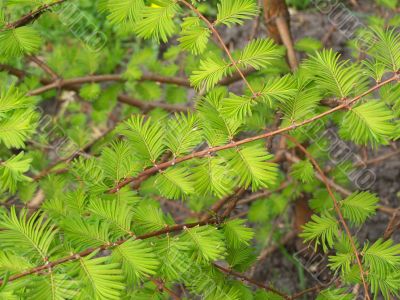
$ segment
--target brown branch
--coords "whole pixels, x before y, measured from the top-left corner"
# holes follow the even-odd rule
[[[114,193],[118,191],[123,187],[134,181],[140,180],[141,177],[155,174],[161,170],[194,158],[200,158],[213,153],[224,150],[234,148],[247,143],[281,134],[313,122],[342,109],[347,109],[352,104],[356,102],[365,96],[377,90],[383,86],[399,79],[397,72],[394,76],[376,85],[360,95],[355,97],[347,102],[344,103],[311,118],[303,121],[302,122],[259,135],[247,138],[227,144],[206,149],[189,154],[185,156],[179,157],[169,161],[161,163],[145,170],[136,177],[127,178],[119,183],[113,188],[109,190],[109,193]]]
[[[183,105],[170,104],[157,101],[152,101],[148,102],[142,101],[135,99],[134,98],[124,94],[120,94],[119,96],[118,94],[117,100],[122,103],[137,107],[144,111],[147,111],[156,108],[161,108],[167,111],[172,112],[187,112],[187,111],[192,109],[193,108]]]
[[[57,88],[64,88],[78,92],[78,86],[76,85],[93,82],[123,81],[122,75],[116,74],[111,74],[109,75],[95,75],[70,79],[64,80],[60,79],[53,81],[43,78],[39,81],[45,85],[28,93],[29,96],[35,96]],[[161,108],[171,112],[185,112],[190,108],[183,105],[175,105],[156,101],[148,102],[141,101],[124,94],[120,94],[117,98],[119,102],[127,104],[145,110],[149,110],[155,108]],[[184,83],[185,80],[177,77],[167,77],[151,74],[141,76],[144,82],[146,80],[168,83],[173,83],[178,84],[179,82]],[[27,74],[26,72],[12,67],[12,66],[0,64],[0,71],[3,70],[21,79],[23,79]]]
[[[60,78],[60,76],[49,66],[43,61],[36,56],[32,55],[27,58],[36,64],[46,73],[54,80],[56,80]]]
[[[255,193],[253,193],[246,197],[238,201],[238,205],[242,205],[250,203],[264,197],[267,197],[274,193],[279,192],[286,188],[289,184],[290,182],[288,181],[284,181],[277,189],[273,190],[265,190]]]
[[[272,245],[267,248],[263,249],[263,250],[259,255],[257,258],[257,264],[259,264],[263,261],[269,256],[277,250],[279,249],[279,247],[287,244],[292,240],[297,237],[298,232],[296,231],[298,230],[292,230],[284,235],[279,241],[277,244]]]
[[[296,293],[291,296],[290,299],[291,300],[297,299],[302,297],[303,296],[310,293],[313,293],[321,291],[325,286],[319,284],[315,286],[304,290]]]
[[[348,237],[353,251],[355,255],[364,289],[366,299],[370,299],[368,287],[365,277],[365,272],[363,268],[359,253],[349,228],[341,212],[339,204],[332,190],[328,180],[320,166],[314,158],[308,151],[305,147],[300,144],[295,138],[288,135],[285,136],[298,147],[297,148],[301,150],[314,166],[322,178],[325,185],[327,189],[329,195],[333,201],[334,208],[339,218],[339,220],[343,227]]]
[[[400,155],[400,148],[399,150],[393,151],[385,154],[376,158],[364,161],[360,161],[354,164],[354,166],[359,167],[363,167],[367,165],[371,165],[379,163],[394,156],[399,155]]]
[[[118,240],[117,242],[104,244],[98,247],[93,248],[89,248],[78,253],[74,254],[64,257],[58,259],[54,261],[49,261],[44,264],[17,274],[13,275],[9,277],[8,282],[14,281],[23,277],[34,274],[43,274],[40,272],[51,269],[58,265],[59,265],[85,257],[93,253],[93,252],[106,250],[123,244],[128,241],[133,239],[135,240],[139,239],[142,240],[147,239],[165,234],[182,231],[186,229],[191,228],[198,226],[203,226],[207,225],[218,224],[218,220],[207,220],[209,221],[175,225],[171,226],[167,226],[163,229],[145,234],[138,236],[133,236],[129,238]],[[0,279],[0,285],[2,285],[4,281],[3,279]]]
[[[220,209],[222,209],[225,204],[227,203],[233,198],[238,195],[240,196],[241,195],[244,193],[244,189],[240,188],[238,188],[233,194],[225,196],[218,201],[213,204],[210,210],[210,212],[206,212],[201,218],[201,221],[205,221],[213,217],[213,214],[217,214],[218,213]]]
[[[218,264],[214,263],[213,264],[213,265],[224,273],[228,275],[231,275],[253,285],[276,294],[284,298],[285,299],[290,299],[290,296],[279,291],[275,289],[265,285],[259,282],[240,273],[228,268],[226,268]]]
[[[293,70],[297,69],[298,65],[296,54],[294,47],[293,39],[290,30],[290,16],[285,0],[264,0],[264,17],[268,33],[271,38],[278,44],[282,44],[286,47],[287,51],[287,59],[291,69]]]
[[[240,188],[236,194],[227,202],[228,206],[222,214],[222,218],[228,218],[232,212],[233,212],[237,205],[239,200],[240,200],[240,196],[244,194],[245,193],[245,189],[241,188],[241,190]]]
[[[37,9],[23,16],[19,19],[6,25],[5,29],[9,29],[21,27],[29,24],[33,22],[38,19],[38,18],[52,7],[56,5],[58,5],[66,1],[67,0],[60,0],[41,6]],[[1,30],[4,31],[4,28]]]
[[[344,196],[347,197],[353,193],[349,190],[339,185],[331,179],[327,177],[326,178],[332,188]],[[379,205],[378,210],[389,216],[392,216],[396,211],[396,209],[390,207]],[[292,154],[286,151],[285,152],[285,156],[289,162],[290,161],[296,163],[300,161],[300,159]],[[317,172],[315,175],[317,179],[323,182],[323,177]]]
[[[151,280],[157,287],[160,291],[164,291],[170,295],[173,300],[180,300],[181,298],[173,291],[164,285],[166,284],[160,280],[155,279],[151,279]]]
[[[124,82],[126,81],[121,74],[103,74],[101,75],[91,75],[87,76],[68,79],[61,79],[51,82],[44,80],[45,85],[29,92],[30,96],[38,95],[53,89],[63,88],[68,87],[85,84],[86,83],[97,83],[115,81]],[[160,83],[171,84],[190,88],[191,86],[190,82],[187,78],[174,77],[170,77],[154,74],[144,74],[137,80],[142,81],[152,81]],[[219,83],[221,85],[229,85],[243,79],[239,73],[234,73],[234,74],[221,80]],[[241,74],[248,75],[257,71],[253,69],[247,69]],[[18,72],[24,74],[23,70]],[[2,66],[5,67],[5,65],[0,65],[0,70]],[[8,65],[7,68],[11,68]]]
[[[110,133],[115,129],[116,125],[108,129],[96,138],[91,141],[85,145],[77,151],[76,151],[67,157],[59,159],[48,166],[48,167],[32,178],[35,182],[40,180],[52,172],[53,169],[57,166],[63,163],[66,163],[71,161],[78,156],[83,152],[87,152],[91,147]]]
[[[200,19],[204,21],[207,26],[211,31],[215,37],[216,37],[232,64],[232,65],[237,71],[240,76],[251,92],[253,96],[253,97],[257,97],[258,95],[254,90],[237,64],[236,60],[233,58],[231,53],[225,44],[225,43],[213,24],[195,7],[191,4],[185,0],[178,0],[178,2],[180,2],[187,7],[197,15]]]
[[[57,80],[53,82],[48,82],[48,84],[37,89],[29,92],[30,96],[38,95],[53,89],[68,87],[85,84],[86,83],[96,83],[114,81],[119,81],[123,82],[126,81],[121,74],[106,74],[102,75],[93,75],[68,79],[63,79]],[[181,86],[190,87],[190,82],[185,79],[177,77],[169,77],[152,74],[143,74],[139,80],[140,81],[153,81],[163,83],[175,84]]]
[[[4,71],[10,74],[15,76],[19,79],[23,79],[26,75],[27,74],[23,71],[8,65],[2,64],[0,64],[0,71]]]
[[[385,230],[383,237],[384,240],[388,240],[393,234],[396,229],[399,228],[400,224],[400,221],[398,220],[398,216],[400,213],[400,208],[399,208],[394,211],[394,212]]]

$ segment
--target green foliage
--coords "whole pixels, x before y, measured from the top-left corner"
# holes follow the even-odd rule
[[[371,47],[369,51],[376,59],[379,62],[383,65],[389,70],[396,72],[400,69],[400,52],[399,48],[400,44],[400,34],[394,29],[388,29],[385,31],[379,28],[375,28],[373,32],[374,34],[374,38],[371,38]]]
[[[135,282],[138,280],[143,280],[148,276],[152,276],[156,274],[159,265],[159,261],[156,256],[153,250],[144,241],[136,240],[133,241],[129,241],[121,245],[117,246],[113,252],[112,259],[113,261],[121,263],[123,267],[124,277],[125,275],[130,282]]]
[[[351,299],[354,285],[364,286],[360,274],[360,262],[366,283],[374,297],[399,298],[400,246],[390,239],[362,240],[354,232],[378,211],[379,198],[367,191],[354,192],[341,200],[352,184],[355,167],[350,158],[337,162],[330,151],[340,143],[336,135],[328,135],[338,131],[342,138],[363,146],[377,148],[400,138],[400,93],[398,78],[400,66],[400,36],[398,32],[398,19],[369,18],[374,28],[361,28],[358,33],[363,37],[350,43],[357,60],[344,60],[336,51],[323,49],[321,43],[307,36],[294,46],[302,53],[302,62],[294,72],[290,71],[284,57],[285,49],[269,39],[249,39],[242,49],[233,49],[237,42],[215,32],[262,16],[255,0],[182,1],[168,0],[116,0],[82,1],[70,17],[85,27],[58,20],[69,2],[25,1],[5,1],[0,12],[0,195],[0,299],[170,299],[173,292],[190,299],[284,299],[277,292],[250,288],[251,280],[238,280],[248,272],[268,242],[279,247],[293,221],[303,201],[316,211],[299,236],[328,254],[328,267],[339,277],[341,285],[330,284],[316,299]],[[284,145],[284,139],[276,138],[282,133],[295,137],[310,153]],[[52,6],[20,23],[12,21],[43,5]],[[313,157],[329,179],[325,182],[317,173],[308,156]],[[28,62],[26,55],[35,54],[46,65]],[[48,69],[60,75],[61,82],[55,82]],[[394,1],[378,1],[393,10]],[[294,249],[290,247],[283,252],[289,259]],[[299,268],[300,286],[307,285]],[[309,1],[289,1],[299,7]],[[41,87],[48,84],[51,90],[41,93]],[[92,48],[103,37],[106,44]],[[336,203],[324,183],[332,189]],[[64,84],[68,78],[75,84]]]
[[[303,231],[300,236],[306,241],[310,241],[314,240],[315,249],[319,245],[321,245],[325,253],[328,249],[332,247],[338,235],[339,229],[339,225],[336,219],[331,215],[326,214],[321,216],[315,215],[312,216],[312,220],[310,221],[304,226]]]
[[[109,257],[100,257],[94,258],[95,253],[87,257],[81,258],[76,262],[74,264],[74,270],[71,272],[79,272],[79,279],[84,284],[83,289],[80,293],[82,297],[86,297],[102,299],[120,299],[121,291],[125,288],[121,281],[123,278],[121,270],[118,268],[119,263],[109,263]]]
[[[196,17],[188,17],[183,20],[182,27],[181,36],[179,39],[180,45],[182,49],[188,50],[192,53],[196,55],[203,53],[207,46],[209,39],[211,33],[209,29],[205,27],[200,24],[200,20]]]
[[[236,24],[243,24],[243,21],[251,18],[257,14],[258,10],[257,6],[256,1],[250,0],[238,0],[236,1],[222,0],[218,5],[218,12],[216,24],[220,23],[229,26]]]
[[[159,123],[152,122],[151,118],[145,120],[144,116],[132,116],[129,120],[125,122],[125,126],[120,131],[127,135],[129,141],[135,149],[136,154],[143,160],[148,160],[154,163],[159,157],[162,153],[164,147],[162,142],[163,138],[163,131]]]
[[[136,1],[128,0],[122,0],[124,1],[116,0],[107,0],[107,8],[110,13],[108,17],[111,23],[118,24],[128,22],[132,23],[136,21],[141,18],[141,11],[145,8],[144,1],[140,0],[134,0]]]
[[[18,28],[5,30],[0,33],[0,42],[2,46],[0,50],[0,55],[2,56],[11,57],[20,56],[24,54],[31,54],[39,50],[41,45],[42,41],[37,31],[31,27],[24,26]]]
[[[224,224],[223,229],[224,234],[228,245],[233,248],[238,248],[242,245],[249,245],[249,241],[253,238],[254,234],[252,230],[249,228],[245,227],[244,222],[245,224],[245,220],[240,219],[236,219],[236,220],[229,221]]]
[[[316,88],[312,82],[300,74],[297,74],[297,91],[293,96],[291,90],[287,91],[287,97],[282,98],[278,98],[279,102],[278,103],[279,108],[283,111],[285,119],[293,123],[297,121],[300,121],[306,118],[313,112],[314,112],[321,97],[320,94],[321,92]]]
[[[310,37],[305,37],[301,39],[297,41],[296,40],[295,48],[297,51],[301,51],[309,53],[313,53],[315,51],[319,50],[324,47],[323,46],[321,41]]]
[[[23,174],[28,171],[30,167],[31,159],[29,158],[24,158],[24,154],[25,153],[21,152],[17,155],[13,156],[7,160],[2,162],[0,160],[0,180],[1,178],[0,187],[0,191],[5,191],[7,190],[13,193],[17,190],[17,186],[19,182],[28,181],[28,183],[31,179]]]
[[[241,146],[237,149],[227,151],[225,155],[228,160],[228,164],[234,173],[239,176],[238,185],[247,188],[251,185],[253,190],[257,190],[261,187],[270,187],[275,183],[277,174],[276,169],[276,164],[266,162],[273,157],[267,153],[260,144],[252,144],[254,145]]]
[[[292,166],[291,176],[296,179],[301,181],[304,183],[310,182],[314,177],[314,169],[312,163],[306,160],[302,160],[304,161],[300,161]]]
[[[281,52],[274,42],[268,39],[255,39],[250,42],[241,52],[238,61],[239,65],[245,67],[252,67],[257,70],[266,67],[271,64],[271,62],[281,57]]]
[[[231,69],[230,64],[226,62],[222,59],[218,57],[209,56],[205,59],[200,61],[200,65],[199,69],[194,71],[190,78],[191,83],[197,90],[203,87],[208,91],[213,87],[225,76],[231,73]]]
[[[318,297],[315,299],[320,300],[352,300],[353,298],[354,297],[350,294],[346,293],[346,290],[344,289],[326,289],[319,293]]]
[[[172,153],[174,157],[178,157],[188,153],[194,149],[202,140],[202,134],[199,128],[199,121],[197,116],[192,114],[184,115],[186,114],[176,114],[174,118],[169,121],[167,131],[166,143],[167,147]]]
[[[393,245],[393,241],[390,240],[384,241],[381,238],[371,245],[366,244],[362,252],[363,254],[363,262],[373,273],[381,275],[387,274],[393,272],[397,270],[400,263],[400,245]]]
[[[363,224],[367,219],[374,214],[377,208],[377,204],[379,200],[376,196],[367,192],[356,192],[340,202],[343,215],[346,218],[354,224],[359,225]]]
[[[324,50],[316,53],[305,65],[306,69],[311,73],[313,78],[320,87],[321,89],[325,89],[328,94],[336,96],[340,98],[345,98],[350,95],[356,85],[362,85],[365,79],[363,77],[358,66],[354,65],[349,65],[349,61],[339,61],[340,55],[330,50]]]
[[[176,25],[173,18],[179,9],[179,5],[174,2],[176,1],[168,0],[157,1],[157,6],[145,7],[141,12],[141,18],[140,22],[136,26],[135,31],[140,37],[147,38],[151,38],[157,41],[161,41],[166,42],[171,35],[176,31]]]
[[[384,103],[376,101],[369,101],[369,102],[356,106],[349,111],[342,122],[340,133],[345,139],[349,139],[355,142],[355,143],[364,145],[369,144],[376,146],[379,144],[386,144],[388,139],[394,131],[394,124],[390,121],[394,118],[392,112],[388,109]]]
[[[10,214],[3,213],[1,216],[0,224],[4,230],[0,231],[1,247],[2,250],[14,249],[19,255],[23,255],[34,259],[37,263],[41,259],[47,259],[54,249],[50,248],[53,242],[57,232],[54,225],[51,224],[50,220],[45,220],[45,215],[38,212],[34,213],[31,217],[28,217],[26,209],[22,211],[18,217],[14,207],[12,207]]]
[[[188,195],[194,192],[193,186],[191,184],[189,177],[190,174],[187,169],[182,167],[176,166],[165,171],[161,171],[156,177],[155,182],[157,188],[160,192],[160,194],[170,199],[176,199],[183,198]]]
[[[90,101],[96,100],[100,95],[101,91],[101,89],[100,85],[96,84],[88,84],[81,87],[79,95],[84,99]]]
[[[225,254],[225,247],[223,241],[223,237],[222,233],[215,228],[211,226],[204,226],[200,227],[195,227],[190,229],[186,229],[184,234],[182,238],[184,242],[189,242],[191,246],[190,247],[191,257],[198,262],[202,262],[213,261],[223,258]]]
[[[14,85],[9,87],[4,87],[0,94],[0,140],[6,147],[11,148],[11,147],[22,148],[25,146],[25,141],[35,130],[37,118],[37,114],[34,110],[34,103],[32,98],[27,97],[19,90]]]

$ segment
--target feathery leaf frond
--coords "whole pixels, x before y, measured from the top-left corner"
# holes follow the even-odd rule
[[[32,181],[30,177],[24,175],[30,168],[30,164],[32,160],[31,158],[24,158],[24,154],[25,153],[21,152],[17,155],[15,155],[5,161],[0,161],[0,191],[4,191],[8,190],[13,194],[16,190],[19,182],[27,182]]]
[[[107,7],[109,14],[108,18],[112,24],[119,24],[128,22],[133,23],[141,18],[141,11],[144,9],[145,5],[143,0],[108,0]]]
[[[166,42],[171,35],[175,32],[177,28],[174,21],[174,15],[178,12],[180,8],[176,1],[170,0],[159,0],[157,6],[150,7],[146,7],[141,11],[141,15],[142,19],[135,25],[135,31],[138,36],[148,39],[151,38],[158,42],[161,41]]]
[[[199,69],[194,71],[190,77],[190,81],[193,87],[197,89],[204,87],[207,92],[213,87],[224,77],[231,73],[231,64],[226,62],[221,58],[214,56],[209,56],[206,58],[201,60],[200,63]]]
[[[349,220],[354,224],[359,225],[363,224],[370,216],[374,214],[377,209],[377,204],[379,200],[376,196],[368,192],[356,192],[340,202],[341,206],[341,210],[343,214],[343,216]]]
[[[309,71],[311,76],[321,88],[326,89],[328,93],[341,98],[345,98],[349,96],[354,89],[356,85],[361,85],[365,81],[358,67],[353,65],[349,65],[349,61],[339,61],[340,55],[330,50],[325,50],[318,52],[312,58],[305,63],[305,68]]]
[[[192,54],[197,55],[203,53],[207,46],[211,33],[208,28],[201,25],[199,18],[195,17],[188,17],[183,20],[182,27],[181,36],[178,40],[182,49],[189,50]]]
[[[228,164],[236,177],[238,178],[238,185],[247,188],[251,185],[253,190],[257,190],[261,187],[269,187],[275,183],[277,176],[277,169],[276,164],[268,162],[268,160],[272,159],[272,155],[268,154],[265,150],[262,144],[256,143],[252,145],[241,146],[237,149],[227,150],[223,155],[227,158]]]
[[[190,113],[186,115],[182,113],[183,114],[176,114],[175,117],[168,122],[167,135],[165,143],[168,149],[172,152],[174,157],[186,154],[193,150],[200,143],[202,139],[202,134],[199,128],[199,121],[197,115],[191,114]]]
[[[229,26],[236,24],[243,25],[243,21],[249,19],[254,16],[258,13],[258,8],[255,0],[237,0],[233,1],[229,0],[221,0],[218,6],[218,12],[217,17],[216,24],[223,24]]]
[[[153,122],[151,118],[148,118],[146,121],[144,116],[135,115],[125,122],[125,126],[122,127],[122,133],[128,137],[128,141],[132,143],[132,147],[134,148],[136,153],[139,157],[152,163],[155,163],[162,153],[164,149],[163,140],[164,131],[160,124],[160,123]]]
[[[392,113],[383,102],[375,101],[369,101],[353,108],[346,114],[339,131],[343,138],[351,140],[357,144],[366,145],[369,143],[373,146],[380,144],[386,144],[388,139],[394,131],[394,124],[391,122],[394,117]]]
[[[179,166],[175,166],[159,173],[155,180],[155,184],[160,193],[164,196],[170,199],[178,199],[188,195],[194,192],[193,186],[190,179],[190,174],[187,168]]]
[[[84,284],[83,288],[81,291],[82,297],[89,297],[92,299],[101,299],[114,300],[120,299],[121,292],[124,288],[122,272],[119,268],[119,263],[109,263],[109,256],[94,258],[95,252],[93,254],[86,257],[81,258],[76,262],[74,262],[74,271],[79,273],[79,278]]]
[[[0,49],[0,55],[3,55],[7,57],[11,57],[20,56],[24,54],[31,54],[35,52],[40,48],[42,41],[36,30],[31,27],[25,26],[16,28],[10,29],[0,32],[0,43],[2,46]]]
[[[160,264],[154,252],[151,248],[145,241],[137,240],[130,240],[120,245],[113,249],[112,254],[112,259],[113,261],[121,263],[123,271],[129,283],[136,283],[141,280],[145,279],[145,277],[154,275],[157,271],[159,264]]]
[[[339,229],[339,225],[336,219],[332,215],[327,214],[320,216],[316,215],[312,215],[311,220],[303,226],[303,232],[299,235],[306,241],[315,241],[315,248],[319,245],[321,245],[325,253],[329,250],[327,249],[332,247],[338,235]]]
[[[233,248],[237,248],[244,244],[245,245],[249,245],[249,241],[253,238],[254,234],[254,232],[249,228],[244,225],[245,224],[245,220],[241,219],[234,219],[236,220],[231,220],[223,224],[223,232],[227,241],[227,245],[228,245]]]
[[[204,261],[207,262],[214,261],[224,257],[225,253],[225,246],[223,242],[223,236],[221,232],[215,228],[211,226],[204,226],[200,227],[188,228],[182,236],[182,240],[190,242],[192,254],[192,257],[196,260],[200,262]]]
[[[57,233],[54,225],[49,225],[51,224],[49,220],[45,220],[45,214],[38,212],[35,213],[29,218],[26,210],[22,210],[19,217],[17,215],[14,207],[12,207],[9,214],[3,213],[0,220],[0,225],[3,229],[0,233],[0,248],[6,250],[10,248],[16,250],[22,255],[26,255],[40,261],[40,259],[47,259],[54,249],[50,247]],[[14,248],[18,244],[18,249]]]
[[[381,275],[388,274],[394,271],[398,271],[400,267],[400,245],[398,244],[394,245],[392,240],[383,241],[382,239],[378,239],[376,242],[371,245],[368,243],[366,243],[362,251],[363,257],[363,263],[372,273]]]
[[[396,72],[396,71],[400,70],[400,35],[395,28],[391,29],[384,30],[379,28],[373,28],[372,32],[376,38],[371,39],[371,47],[369,50],[370,54],[379,62],[383,64],[388,70]]]
[[[240,66],[245,68],[252,67],[257,70],[264,68],[271,64],[274,61],[282,56],[282,52],[276,44],[270,39],[257,39],[250,41],[246,46],[241,52],[239,58],[237,62]]]

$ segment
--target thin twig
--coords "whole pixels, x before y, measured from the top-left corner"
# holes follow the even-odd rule
[[[291,300],[297,299],[307,294],[312,293],[318,292],[322,290],[324,287],[325,286],[319,284],[315,286],[304,290],[296,293],[291,296],[290,299]]]
[[[130,240],[142,240],[147,239],[169,233],[177,232],[198,226],[202,226],[216,224],[219,222],[216,220],[207,220],[209,221],[175,225],[171,226],[167,226],[163,229],[145,234],[135,237],[132,233],[132,236],[128,238],[119,240],[117,242],[104,244],[98,247],[93,248],[89,248],[78,253],[74,254],[64,257],[58,259],[54,261],[49,261],[44,264],[11,276],[9,277],[8,282],[14,281],[23,277],[33,274],[41,274],[42,271],[51,269],[58,265],[59,265],[85,257],[97,251],[101,251],[105,250],[121,245]],[[2,285],[4,281],[0,278],[0,285]]]
[[[199,18],[205,22],[207,26],[212,32],[219,42],[232,64],[235,68],[240,76],[251,92],[253,96],[253,97],[257,97],[257,94],[247,80],[241,69],[239,67],[236,61],[232,56],[232,55],[230,51],[225,44],[225,43],[213,24],[195,7],[191,4],[185,0],[178,0],[178,2],[180,2],[186,6],[196,14],[200,17]]]
[[[214,266],[223,272],[228,275],[231,275],[253,285],[257,286],[258,287],[274,293],[284,298],[285,299],[290,299],[290,296],[279,291],[275,289],[265,285],[257,281],[242,274],[231,269],[227,268],[215,263],[213,263]]]
[[[171,297],[174,300],[180,300],[181,298],[173,291],[164,285],[166,284],[160,280],[156,279],[151,279],[151,280],[157,287],[160,291],[164,291],[168,293]]]
[[[241,195],[244,193],[244,189],[240,188],[237,188],[234,193],[230,195],[228,195],[222,198],[218,201],[213,204],[209,212],[204,213],[200,220],[203,221],[204,221],[213,217],[213,215],[217,214],[221,208],[233,198],[238,195],[240,196]]]
[[[47,11],[52,7],[56,5],[58,5],[66,1],[67,0],[59,0],[52,3],[46,4],[41,6],[37,9],[23,16],[19,19],[10,23],[7,24],[1,31],[8,29],[16,28],[24,26],[29,24],[33,22],[38,19],[41,15]]]
[[[297,237],[298,232],[296,231],[298,230],[292,230],[284,235],[279,241],[278,243],[270,246],[262,250],[258,257],[257,258],[257,264],[259,264],[263,261],[269,256],[277,250],[279,249],[279,247],[287,244],[292,240]]]
[[[364,161],[360,161],[354,164],[355,167],[363,167],[367,165],[370,165],[377,164],[385,160],[397,155],[400,155],[400,149],[395,151],[387,153],[381,156],[371,159]]]
[[[385,230],[383,237],[384,240],[388,240],[393,234],[396,229],[400,226],[400,222],[398,219],[399,214],[400,212],[400,208],[399,208],[397,209],[396,209],[391,218]]]
[[[340,193],[342,195],[346,197],[350,196],[352,193],[351,191],[339,185],[331,179],[327,177],[326,176],[327,181],[328,181],[330,186],[336,191]],[[378,208],[378,210],[389,216],[391,216],[395,213],[396,209],[389,207],[380,205],[376,208]],[[296,163],[300,161],[300,159],[292,154],[286,151],[285,150],[285,155],[288,161],[290,161],[294,163]],[[318,180],[323,181],[323,178],[318,172],[314,174]]]
[[[369,300],[370,299],[368,286],[365,277],[365,272],[363,268],[359,253],[349,228],[341,212],[339,204],[332,190],[328,180],[320,166],[314,158],[308,151],[304,146],[303,146],[294,138],[292,136],[286,135],[287,138],[296,145],[296,147],[302,151],[311,162],[314,166],[322,178],[324,183],[331,198],[333,200],[334,208],[339,218],[339,220],[343,227],[348,237],[358,265],[362,282],[364,288],[365,298]]]
[[[114,193],[118,191],[123,187],[134,181],[140,180],[141,177],[151,175],[169,167],[195,158],[200,158],[215,152],[238,147],[238,146],[258,140],[263,139],[287,132],[315,121],[342,109],[348,108],[352,104],[356,102],[365,96],[377,90],[381,87],[399,79],[397,72],[394,76],[376,85],[360,95],[355,97],[349,101],[324,112],[311,118],[298,123],[259,135],[243,139],[238,141],[223,145],[214,147],[199,151],[156,165],[145,170],[137,176],[127,178],[108,191],[110,193]]]
[[[48,167],[32,178],[34,181],[38,181],[50,174],[54,169],[54,168],[63,163],[66,163],[71,161],[78,156],[83,152],[87,152],[90,148],[114,130],[117,125],[114,126],[108,129],[100,135],[85,145],[77,151],[74,152],[70,155],[64,158],[62,158],[54,162],[48,166]]]
[[[34,55],[30,55],[32,56],[28,56],[28,59],[35,63],[37,65],[54,80],[58,80],[60,77],[54,70],[43,61],[41,59]]]

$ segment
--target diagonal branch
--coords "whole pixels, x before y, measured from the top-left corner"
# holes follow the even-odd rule
[[[344,103],[311,118],[296,124],[296,123],[289,126],[259,135],[243,139],[238,141],[223,145],[209,148],[189,154],[185,156],[179,157],[169,161],[161,163],[145,170],[136,177],[127,178],[119,183],[117,186],[109,190],[109,193],[115,193],[128,184],[141,178],[141,177],[155,174],[160,171],[179,163],[190,160],[194,158],[200,158],[213,153],[220,151],[237,147],[244,144],[263,139],[288,132],[302,126],[306,125],[340,110],[348,108],[352,104],[353,104],[367,95],[377,90],[381,87],[394,81],[399,80],[399,74],[397,73],[388,79],[377,84],[365,92]]]
[[[28,56],[28,59],[36,64],[46,73],[54,80],[56,80],[60,78],[60,76],[48,65],[43,61],[36,56],[34,55],[30,55],[32,56]]]
[[[291,299],[291,297],[275,289],[265,285],[257,281],[242,274],[231,269],[226,268],[218,264],[214,263],[213,265],[224,273],[228,275],[231,275],[253,285],[257,286],[259,288],[266,289],[264,290],[269,291],[280,296],[285,299]]]
[[[124,239],[119,240],[114,243],[110,243],[104,244],[98,247],[93,248],[89,248],[78,253],[63,257],[53,261],[49,261],[44,264],[17,274],[13,275],[8,278],[8,282],[14,281],[21,278],[34,274],[42,274],[42,271],[49,270],[56,266],[88,256],[94,252],[99,251],[107,250],[117,246],[121,245],[130,240],[142,240],[147,239],[165,234],[182,231],[188,228],[193,228],[193,227],[210,225],[214,224],[218,224],[218,220],[208,220],[199,222],[184,224],[169,226],[167,226],[163,229],[138,236],[134,236]],[[0,279],[0,285],[4,284],[4,279]]]
[[[253,96],[253,97],[257,97],[257,94],[252,87],[241,70],[237,64],[230,51],[225,44],[221,36],[212,23],[195,7],[191,4],[185,0],[178,0],[178,2],[180,2],[187,7],[197,15],[200,19],[204,21],[207,26],[212,32],[220,44],[227,55],[232,64],[232,65],[237,71],[240,76],[251,92]]]
[[[58,1],[40,6],[39,8],[21,17],[21,18],[6,25],[5,29],[8,29],[21,27],[29,24],[33,22],[38,19],[38,18],[52,7],[56,5],[62,4],[62,3],[66,1],[67,0],[58,0]],[[4,29],[3,27],[2,32]]]
[[[328,180],[323,171],[318,163],[314,158],[307,150],[304,146],[299,143],[294,137],[287,135],[285,136],[296,145],[296,147],[302,151],[311,162],[314,166],[322,178],[327,190],[329,195],[333,199],[334,208],[339,218],[339,220],[343,227],[348,237],[353,251],[356,258],[357,264],[359,268],[360,274],[364,289],[366,299],[370,299],[368,287],[365,277],[365,272],[363,268],[359,253],[349,228],[341,212],[339,204],[332,190]]]

